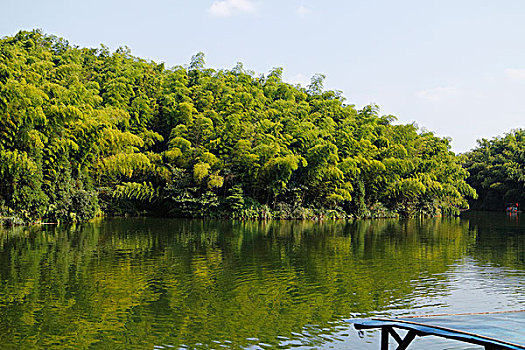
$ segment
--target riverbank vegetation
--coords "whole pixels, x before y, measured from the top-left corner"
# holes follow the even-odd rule
[[[324,76],[315,74],[307,88],[282,82],[282,68],[276,68],[263,76],[245,69],[241,63],[230,69],[215,70],[206,67],[203,53],[196,54],[188,65],[168,68],[164,65],[134,57],[126,47],[112,52],[104,46],[98,49],[74,47],[64,39],[35,30],[0,39],[0,216],[14,223],[42,221],[54,222],[83,221],[98,215],[140,214],[185,217],[282,218],[405,216],[453,214],[468,206],[467,199],[477,195],[466,182],[467,172],[461,165],[462,159],[450,151],[449,140],[417,128],[415,124],[395,125],[393,116],[381,116],[376,106],[367,106],[360,110],[346,103],[340,91],[326,91],[323,87]]]
[[[480,210],[504,210],[508,203],[518,203],[525,204],[525,130],[517,129],[501,137],[496,137],[490,140],[482,139],[478,141],[478,146],[467,154],[465,165],[470,174],[468,182],[479,193],[479,199],[471,201],[472,208]]]

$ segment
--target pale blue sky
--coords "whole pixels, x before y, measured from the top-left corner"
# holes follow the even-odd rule
[[[239,61],[257,73],[266,73],[273,67],[283,67],[286,81],[306,85],[314,73],[326,74],[325,87],[342,91],[348,102],[360,107],[370,103],[378,103],[382,114],[394,114],[401,123],[414,122],[442,136],[452,137],[453,151],[462,152],[474,147],[478,138],[490,138],[525,125],[525,1],[443,0],[437,1],[387,0],[355,1],[325,0],[196,0],[104,1],[38,0],[12,1],[0,0],[0,36],[14,35],[18,30],[40,28],[45,32],[66,38],[72,45],[96,47],[103,43],[113,49],[127,45],[134,55],[172,66],[188,63],[192,55],[200,51],[205,52],[207,66],[215,69],[232,68]]]

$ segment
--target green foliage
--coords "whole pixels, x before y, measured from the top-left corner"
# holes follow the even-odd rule
[[[240,63],[230,70],[206,69],[204,53],[195,54],[187,68],[181,66],[170,68],[132,56],[128,48],[120,48],[112,53],[104,45],[99,49],[85,49],[71,46],[63,39],[32,30],[0,39],[0,202],[26,221],[72,221],[89,219],[101,209],[110,214],[143,213],[192,217],[213,216],[248,218],[365,217],[397,212],[408,216],[453,212],[468,206],[465,198],[476,194],[465,181],[467,173],[461,166],[461,159],[450,152],[449,141],[427,132],[420,132],[415,125],[392,125],[393,116],[380,116],[378,107],[373,105],[358,110],[347,104],[339,91],[324,91],[324,75],[316,73],[307,89],[282,82],[283,68],[275,68],[265,77],[257,77]],[[506,175],[521,182],[521,164],[517,158]],[[488,184],[495,194],[507,185],[502,176]],[[515,198],[517,187],[500,195],[505,198]],[[382,210],[372,210],[380,202]]]
[[[44,217],[46,221],[58,223],[63,222],[70,222],[85,221],[93,218],[99,210],[98,199],[95,190],[84,190],[84,182],[81,176],[77,179],[72,178],[70,165],[66,163],[62,163],[58,172],[54,173],[53,179],[47,185],[47,192],[50,193],[50,204]]]
[[[504,210],[508,203],[525,203],[525,130],[521,129],[517,129],[501,137],[497,137],[490,140],[482,139],[478,141],[478,146],[464,156],[464,167],[469,174],[468,183],[476,190],[479,195],[479,200],[472,200],[472,207],[477,209],[492,210]]]
[[[211,166],[207,163],[196,163],[194,167],[193,174],[195,182],[200,183],[198,184],[202,183],[203,179],[208,176],[210,167]]]
[[[0,150],[0,200],[9,208],[13,209],[17,216],[21,217],[24,221],[29,222],[44,215],[48,201],[48,198],[42,189],[42,174],[38,166],[37,162],[30,158],[26,152],[16,150],[12,151],[4,150]]]
[[[151,163],[148,157],[141,153],[118,153],[120,154],[113,155],[101,160],[100,164],[97,167],[99,177],[103,177],[112,182],[116,183],[123,179],[128,179],[132,178],[134,174],[146,172],[150,167]]]
[[[228,190],[229,194],[226,198],[226,203],[230,212],[232,213],[232,217],[238,218],[241,212],[244,207],[245,202],[244,195],[241,185],[234,185]]]
[[[121,199],[122,198],[126,199],[151,202],[157,195],[156,191],[153,187],[151,183],[145,183],[126,182],[119,185],[117,185],[113,193],[113,197]]]

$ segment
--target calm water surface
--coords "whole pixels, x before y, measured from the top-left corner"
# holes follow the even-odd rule
[[[2,349],[160,349],[164,348],[231,349],[378,349],[379,333],[370,331],[360,335],[342,319],[377,315],[390,316],[525,309],[525,216],[471,213],[461,218],[442,218],[423,220],[386,220],[343,222],[247,222],[147,219],[122,219],[75,226],[52,226],[21,228],[0,231],[0,343]],[[478,349],[458,342],[424,338],[414,342],[410,349]]]

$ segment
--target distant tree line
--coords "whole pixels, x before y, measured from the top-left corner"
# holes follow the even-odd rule
[[[525,205],[525,129],[516,129],[503,136],[494,138],[490,140],[484,139],[479,140],[476,148],[466,154],[465,168],[469,171],[468,183],[475,188],[480,197],[476,200],[471,200],[472,209],[487,210],[503,210],[510,204]]]
[[[94,49],[71,46],[66,40],[35,30],[0,39],[0,215],[16,222],[54,222],[83,221],[98,215],[137,214],[186,217],[273,218],[350,217],[403,216],[453,214],[468,206],[467,198],[476,198],[476,192],[466,181],[468,174],[462,163],[465,158],[450,151],[449,140],[419,129],[414,124],[393,125],[394,116],[380,116],[376,106],[367,106],[360,110],[346,103],[340,91],[324,91],[322,75],[315,75],[307,88],[282,82],[282,68],[275,68],[266,75],[257,75],[238,64],[231,70],[206,69],[203,53],[196,54],[188,65],[171,68],[135,57],[125,47],[112,52],[105,47]]]

